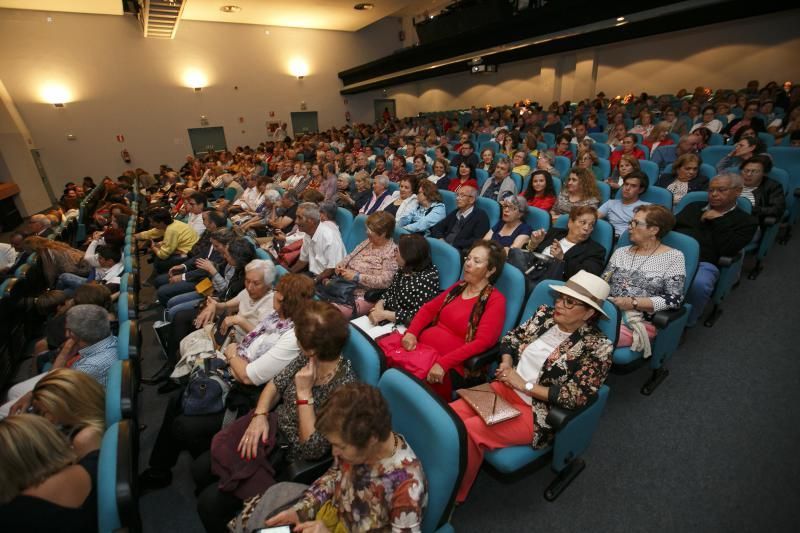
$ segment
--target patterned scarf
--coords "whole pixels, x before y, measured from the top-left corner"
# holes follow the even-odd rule
[[[474,338],[479,323],[485,308],[487,302],[493,290],[493,286],[488,283],[481,292],[475,305],[472,310],[469,321],[467,334],[465,342],[471,342]],[[463,281],[451,289],[430,325],[435,326],[438,322],[440,314],[443,308],[463,293],[467,286],[467,282]]]

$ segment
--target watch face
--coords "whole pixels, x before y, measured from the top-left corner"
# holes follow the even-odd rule
[[[526,391],[530,391],[533,390],[534,384],[530,382],[526,382],[525,387]]]

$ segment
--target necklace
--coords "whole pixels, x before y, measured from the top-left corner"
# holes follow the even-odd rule
[[[330,381],[340,368],[343,358],[340,356],[335,367],[329,372],[323,376],[319,377],[315,380],[315,385],[321,385],[325,384]]]

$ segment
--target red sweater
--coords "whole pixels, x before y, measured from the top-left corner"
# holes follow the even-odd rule
[[[450,180],[448,186],[448,190],[452,192],[456,192],[463,186],[471,186],[480,192],[476,179],[468,179],[463,183],[459,178],[455,178]]]
[[[615,150],[611,152],[609,160],[612,169],[616,169],[622,156],[624,152],[621,150]],[[633,155],[636,159],[640,160],[644,160],[646,159],[645,155],[643,151],[637,147],[635,147],[631,155]]]
[[[442,309],[436,326],[428,327],[434,318],[452,287],[444,291],[437,297],[423,305],[410,324],[408,331],[415,335],[419,342],[435,348],[440,355],[436,362],[447,372],[452,368],[463,375],[464,370],[462,364],[467,359],[489,349],[497,343],[501,335],[505,317],[505,298],[499,290],[493,290],[488,300],[473,340],[465,343],[470,315],[478,297],[466,300],[459,296]]]

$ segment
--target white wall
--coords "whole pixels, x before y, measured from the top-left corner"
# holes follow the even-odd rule
[[[300,102],[305,100],[308,111],[317,111],[321,129],[344,123],[346,109],[337,72],[389,54],[398,47],[398,19],[386,19],[356,33],[271,27],[269,36],[262,26],[181,21],[175,41],[145,39],[133,16],[99,16],[8,10],[0,10],[0,74],[42,154],[42,158],[56,193],[66,181],[85,176],[117,175],[127,168],[141,167],[152,170],[162,163],[176,165],[191,151],[187,128],[200,127],[200,115],[207,115],[210,126],[224,126],[228,147],[261,142],[268,119],[290,122],[290,111],[300,111]],[[74,94],[76,100],[59,110],[42,102],[39,93],[41,86],[50,81],[65,84]],[[209,77],[209,85],[198,94],[183,85],[181,77],[187,68],[199,69]],[[288,73],[288,60],[296,56],[306,59],[310,73],[300,82]],[[132,154],[132,164],[126,165],[119,155],[124,147]],[[74,134],[78,140],[67,141],[66,134]],[[116,141],[117,134],[124,135],[124,144]],[[275,119],[269,119],[268,112],[275,111]],[[55,19],[51,24],[46,21],[48,14]]]
[[[398,115],[407,116],[428,111],[464,108],[476,106],[505,104],[528,97],[547,104],[554,100],[587,98],[602,90],[609,96],[630,92],[673,93],[682,87],[692,90],[696,85],[740,89],[751,79],[782,81],[786,79],[800,80],[800,9],[634,40],[611,45],[500,65],[497,73],[475,75],[465,72],[388,88],[385,97],[380,90],[364,95],[365,99],[384,97],[397,99]]]

